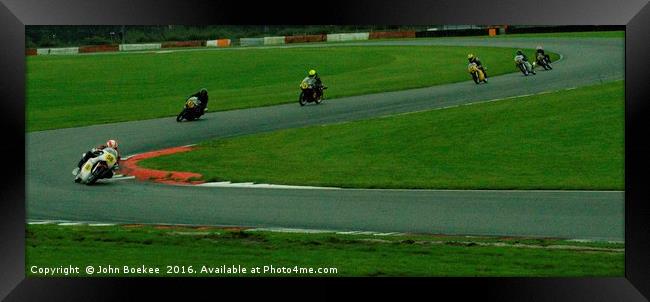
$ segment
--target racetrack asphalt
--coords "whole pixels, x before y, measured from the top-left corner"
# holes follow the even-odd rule
[[[27,220],[59,220],[130,223],[187,224],[194,225],[232,225],[256,227],[274,227],[352,231],[408,232],[461,235],[526,236],[624,241],[624,192],[570,191],[374,190],[308,190],[172,186],[132,180],[112,181],[86,187],[73,183],[71,171],[83,152],[110,137],[118,139],[123,155],[197,143],[203,140],[251,134],[288,128],[335,123],[380,116],[461,105],[503,98],[560,90],[624,79],[624,40],[620,38],[480,38],[449,38],[348,43],[325,45],[329,47],[356,45],[450,45],[477,46],[534,48],[538,44],[563,56],[552,71],[539,71],[536,76],[525,77],[513,68],[513,74],[491,77],[488,85],[475,85],[468,77],[468,81],[425,88],[326,100],[323,104],[301,107],[296,103],[248,109],[209,113],[197,122],[177,123],[174,117],[27,133],[26,192]],[[459,72],[465,72],[465,65],[459,67]]]

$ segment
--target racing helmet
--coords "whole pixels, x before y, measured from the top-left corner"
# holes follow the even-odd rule
[[[474,54],[468,54],[467,57],[469,59],[473,59],[474,58]]]
[[[536,50],[540,50],[543,49],[541,45],[538,45],[536,48]]]
[[[309,70],[308,75],[310,76],[314,76],[316,75],[316,71],[314,69],[310,69],[312,70]]]
[[[106,146],[110,148],[116,149],[118,146],[118,145],[117,141],[113,139],[110,139],[106,142]]]
[[[206,88],[201,88],[199,92],[199,94],[203,96],[207,95],[207,93],[208,93]]]

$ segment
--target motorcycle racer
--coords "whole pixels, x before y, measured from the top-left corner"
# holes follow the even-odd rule
[[[316,71],[317,70],[312,69],[308,71],[308,75],[303,81],[307,80],[308,81],[313,81],[316,87],[321,91],[325,88],[324,87],[321,79]]]
[[[540,45],[539,44],[536,48],[536,53],[537,55],[541,55],[549,62],[547,63],[551,63],[551,60],[549,55],[545,53],[545,52],[542,46]]]
[[[81,159],[78,163],[78,165],[73,171],[73,175],[78,176],[80,170],[83,165],[90,159],[95,157],[99,155],[102,150],[106,148],[111,148],[115,150],[118,154],[117,159],[117,163],[113,166],[112,170],[107,172],[106,178],[112,178],[115,170],[119,169],[119,164],[121,157],[118,149],[118,145],[117,141],[113,139],[110,139],[104,144],[96,147],[84,153]],[[78,181],[77,177],[74,181]]]
[[[483,73],[485,77],[486,78],[487,78],[487,74],[485,69],[478,57],[477,57],[473,54],[468,54],[468,59],[469,63],[475,63],[477,66]]]
[[[527,57],[523,52],[522,50],[517,50],[515,57],[515,61],[517,61],[518,58],[521,58],[521,60],[525,65],[531,67],[529,68],[528,68],[533,75],[537,74],[536,73],[534,70],[534,66],[531,65]]]
[[[208,93],[207,89],[203,88],[196,93],[190,96],[189,98],[193,97],[197,97],[200,102],[201,115],[204,114],[207,109],[208,99]]]

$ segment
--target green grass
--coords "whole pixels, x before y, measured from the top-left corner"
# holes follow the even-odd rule
[[[140,162],[141,166],[154,169],[198,172],[208,181],[223,181],[326,186],[373,188],[524,189],[567,189],[620,190],[624,189],[624,99],[623,82],[619,82],[481,104],[323,126],[317,126],[204,142],[198,145],[195,151],[153,158]]]
[[[210,91],[210,110],[215,111],[271,105],[297,101],[299,83],[311,67],[317,69],[328,88],[329,98],[421,87],[470,80],[466,70],[466,56],[469,51],[480,56],[492,75],[513,72],[511,60],[514,50],[510,48],[421,46],[348,46],[342,47],[268,49],[241,49],[178,51],[170,53],[131,53],[66,56],[27,56],[27,130],[32,131],[170,116],[178,114],[186,97],[204,87]]]
[[[194,270],[200,270],[202,266],[215,267],[238,265],[248,268],[265,266],[288,267],[337,268],[337,274],[315,274],[310,276],[542,276],[569,277],[598,276],[619,277],[624,275],[623,243],[579,243],[550,239],[503,238],[477,238],[419,235],[387,236],[365,235],[345,235],[333,233],[308,234],[226,230],[215,228],[162,228],[151,226],[138,226],[134,227],[114,226],[92,227],[84,226],[27,225],[26,242],[26,276],[43,276],[31,273],[31,266],[45,267],[80,266],[80,273],[72,276],[89,276],[84,273],[86,266],[136,267],[140,266],[157,267],[164,273],[167,265],[192,266]],[[198,273],[189,275],[177,274],[176,276],[216,276]],[[261,276],[298,276],[266,273]],[[120,274],[94,276],[124,276]],[[156,276],[175,276],[162,273]],[[249,273],[239,276],[256,276]]]
[[[515,34],[497,35],[496,37],[502,38],[506,38],[510,37],[515,38],[625,38],[625,31],[594,31],[592,32],[573,32],[551,33],[537,33]]]

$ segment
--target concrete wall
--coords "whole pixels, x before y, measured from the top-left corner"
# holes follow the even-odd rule
[[[37,55],[70,55],[79,53],[79,48],[77,47],[69,47],[65,48],[38,48],[37,51]]]
[[[364,40],[368,40],[369,38],[369,33],[365,32],[367,33],[346,33],[332,34],[328,34],[326,40],[329,42],[350,41]]]
[[[264,43],[264,38],[240,38],[240,45],[243,46],[254,46],[263,45]]]
[[[145,44],[120,44],[119,46],[119,50],[122,51],[135,51],[144,50],[157,49],[161,49],[161,43],[149,43]]]
[[[283,36],[276,36],[272,37],[265,37],[263,38],[264,40],[263,44],[266,45],[276,45],[285,44],[285,37]]]

